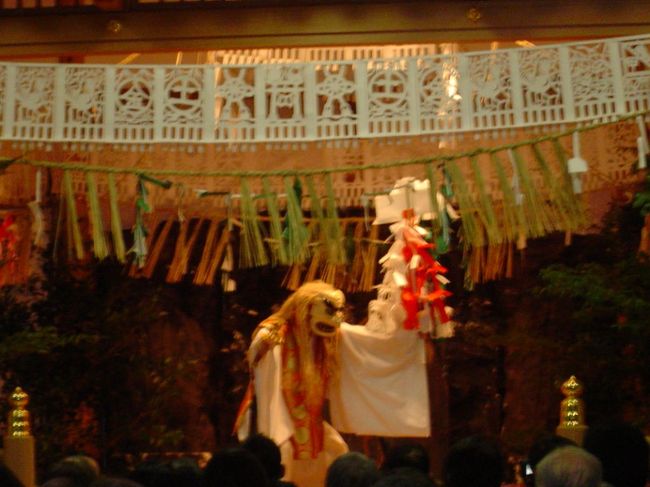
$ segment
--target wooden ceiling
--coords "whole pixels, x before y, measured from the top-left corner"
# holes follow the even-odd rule
[[[650,0],[623,1],[601,0],[547,0],[517,1],[495,0],[385,1],[269,0],[221,0],[167,3],[156,0],[100,0],[101,5],[112,10],[89,7],[60,9],[0,9],[0,58],[4,60],[48,56],[80,58],[89,54],[272,47],[458,42],[463,43],[502,40],[528,39],[537,41],[566,40],[641,34],[650,32]]]

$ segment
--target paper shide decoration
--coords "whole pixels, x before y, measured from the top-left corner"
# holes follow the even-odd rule
[[[392,332],[398,327],[428,333],[434,338],[451,337],[453,330],[445,300],[451,293],[444,288],[449,281],[443,276],[447,271],[436,259],[435,244],[428,241],[432,234],[418,224],[422,218],[434,220],[449,212],[456,216],[450,205],[448,210],[445,198],[431,189],[430,180],[417,180],[413,178],[405,178],[397,182],[394,188],[385,195],[375,196],[376,224],[395,222],[390,227],[392,244],[387,253],[380,260],[384,273],[383,281],[379,286],[378,297],[370,303],[368,327]]]

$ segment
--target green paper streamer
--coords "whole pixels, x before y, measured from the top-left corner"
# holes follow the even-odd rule
[[[78,221],[78,217],[75,198],[70,171],[66,170],[63,175],[63,183],[66,201],[68,227],[72,236],[74,247],[75,255],[78,260],[84,259],[85,255],[81,234]]]
[[[116,186],[114,175],[115,174],[109,173],[108,178],[109,201],[111,220],[111,232],[113,244],[113,249],[116,259],[121,263],[126,263],[125,246],[123,238],[121,219],[118,202]]]
[[[242,178],[240,183],[241,187],[241,194],[240,207],[242,227],[240,233],[240,253],[239,260],[241,268],[260,267],[268,264],[268,257],[265,250],[261,228],[257,212],[252,197],[247,178]]]
[[[104,233],[104,229],[99,201],[97,191],[96,181],[93,173],[86,172],[87,198],[89,217],[92,229],[93,247],[94,254],[97,259],[102,260],[106,258],[109,253]]]
[[[308,242],[309,238],[309,232],[304,223],[300,202],[301,186],[297,177],[293,186],[289,177],[284,177],[284,184],[287,197],[286,222],[286,227],[284,233],[286,244],[288,260],[292,264],[305,262],[309,256]]]
[[[152,211],[147,200],[148,193],[145,186],[143,178],[139,177],[137,186],[138,190],[138,197],[136,200],[136,214],[135,223],[133,229],[133,245],[129,252],[134,254],[134,260],[139,269],[144,267],[148,253],[146,238],[148,233],[144,225],[144,214]]]
[[[262,180],[263,189],[267,204],[267,209],[270,219],[270,230],[273,241],[272,250],[273,248],[273,255],[281,265],[288,265],[288,259],[284,240],[282,234],[282,225],[277,200],[277,195],[271,191],[271,186],[268,177],[263,177]]]
[[[474,205],[462,173],[455,159],[451,159],[446,162],[446,168],[459,204],[459,209],[461,216],[462,227],[464,231],[465,239],[465,246],[481,246],[486,244],[485,237],[481,224],[478,220],[476,214],[477,209]]]

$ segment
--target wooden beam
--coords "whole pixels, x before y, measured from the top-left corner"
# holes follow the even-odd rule
[[[230,49],[269,47],[456,42],[526,39],[545,40],[574,39],[642,34],[650,32],[650,1],[575,0],[511,1],[486,0],[473,2],[446,0],[442,1],[415,1],[362,4],[356,3],[292,6],[235,8],[186,8],[133,11],[0,16],[0,57],[57,56],[140,51]]]

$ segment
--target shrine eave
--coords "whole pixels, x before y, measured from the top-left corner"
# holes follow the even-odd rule
[[[236,8],[148,8],[143,10],[52,13],[12,15],[0,12],[0,57],[63,56],[118,52],[176,50],[227,49],[340,45],[458,42],[527,39],[563,40],[644,34],[650,27],[650,1],[559,1],[555,0],[522,2],[500,1],[495,0],[471,2],[449,0],[375,3],[356,3]]]

